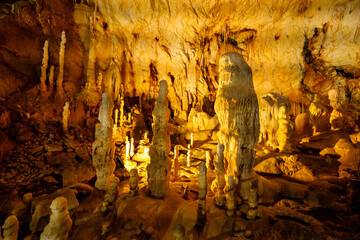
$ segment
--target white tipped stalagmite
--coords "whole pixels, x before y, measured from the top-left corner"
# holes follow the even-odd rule
[[[102,94],[102,104],[100,108],[99,117],[100,124],[96,127],[95,134],[95,140],[92,146],[93,165],[94,165],[96,172],[97,179],[95,185],[98,189],[107,190],[111,178],[115,169],[114,155],[115,151],[115,143],[113,137],[113,124],[112,113],[114,105],[111,96],[107,93]]]
[[[50,217],[50,220],[48,224],[44,229],[44,230],[40,236],[40,240],[59,239],[67,239],[67,238],[72,226],[72,220],[67,209],[67,199],[61,196],[52,201],[52,202],[50,206],[52,213]]]
[[[169,119],[170,115],[170,111],[168,107],[168,102],[167,93],[168,95],[167,82],[161,79],[160,84],[159,92],[155,107],[153,111],[153,131],[154,133],[149,153],[150,157],[150,163],[147,167],[148,177],[148,186],[151,196],[157,198],[162,198],[166,196],[169,186],[170,173],[171,163],[168,157],[171,148],[170,137],[169,133],[167,129],[167,123]]]
[[[41,70],[40,85],[41,83],[41,93],[47,92],[46,91],[46,83],[47,75],[46,73],[48,65],[48,56],[49,58],[48,50],[48,46],[49,44],[47,40],[46,40],[44,44],[43,51],[43,56]]]
[[[179,162],[179,145],[176,145],[174,148],[174,176],[175,180],[179,178],[179,167],[180,169]]]
[[[62,33],[61,40],[59,56],[59,71],[57,80],[56,85],[56,87],[58,95],[62,96],[64,92],[63,88],[63,84],[64,66],[65,48],[66,39],[65,32],[64,30]]]

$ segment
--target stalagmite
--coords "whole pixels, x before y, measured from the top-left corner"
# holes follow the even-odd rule
[[[130,157],[133,157],[134,155],[135,146],[134,145],[134,138],[131,138],[130,153]]]
[[[235,181],[233,176],[231,175],[227,177],[226,188],[226,212],[228,216],[233,216],[234,214],[236,205],[235,204]]]
[[[286,97],[281,95],[277,93],[269,93],[262,96],[259,100],[259,106],[260,110],[259,114],[260,120],[260,137],[259,141],[272,148],[275,149],[278,147],[277,137],[277,133],[279,126],[279,110],[282,106],[285,115],[289,116],[291,105],[289,101]]]
[[[114,127],[117,127],[118,125],[118,109],[115,109],[115,122]]]
[[[48,56],[49,58],[48,51],[48,46],[49,44],[47,39],[44,44],[43,51],[43,56],[41,70],[40,85],[41,83],[41,93],[45,93],[46,91],[46,81],[47,77],[46,73],[48,65]]]
[[[53,93],[54,89],[54,71],[55,67],[53,65],[50,67],[49,78],[49,92],[52,93]]]
[[[110,183],[107,192],[105,196],[105,201],[110,204],[113,204],[115,201],[119,191],[118,188],[119,183],[120,181],[118,177],[112,176],[110,180]]]
[[[167,129],[167,123],[169,119],[170,115],[170,111],[168,107],[168,102],[167,93],[168,95],[167,83],[165,80],[161,80],[159,86],[160,84],[159,92],[154,110],[153,111],[153,133],[154,133],[152,141],[150,148],[150,163],[147,167],[148,177],[148,185],[151,196],[160,198],[165,197],[168,190],[169,184],[170,172],[171,164],[168,158],[171,146],[170,140],[170,136]]]
[[[190,167],[191,166],[192,154],[191,144],[188,144],[187,159],[187,167]]]
[[[191,132],[190,142],[190,146],[193,147],[194,138],[194,134],[195,133]]]
[[[247,218],[250,219],[255,219],[257,215],[258,208],[258,204],[257,189],[251,188],[250,191],[249,197],[248,201],[249,209],[247,213]]]
[[[208,150],[206,150],[206,167],[210,169],[214,169],[213,158],[212,160],[211,152]]]
[[[225,206],[225,198],[224,189],[226,184],[225,179],[224,157],[224,145],[220,143],[219,143],[217,147],[217,156],[215,165],[216,173],[215,186],[216,184],[215,199],[215,205],[216,205],[221,208]]]
[[[187,236],[186,238],[184,226],[180,225],[176,225],[173,230],[173,232],[175,240],[188,240]]]
[[[95,187],[102,190],[106,190],[110,182],[110,179],[113,175],[115,168],[114,156],[115,150],[114,152],[115,144],[113,138],[113,125],[112,112],[114,105],[110,95],[107,93],[102,94],[102,104],[100,108],[99,117],[100,124],[96,127],[95,134],[95,140],[92,146],[93,164],[96,170],[97,179],[95,183]]]
[[[66,102],[63,108],[63,112],[62,114],[63,118],[62,120],[63,126],[63,130],[65,133],[68,132],[68,121],[70,114],[69,106],[69,102]]]
[[[2,227],[3,228],[3,232],[4,240],[16,240],[18,239],[19,223],[19,222],[16,216],[14,215],[9,215],[11,216],[7,217]]]
[[[174,176],[175,180],[179,178],[179,168],[180,170],[179,161],[179,145],[176,145],[174,148]]]
[[[43,233],[40,236],[40,240],[54,240],[67,239],[67,238],[72,226],[72,220],[67,209],[67,198],[61,196],[53,200],[50,206],[52,213],[50,217],[50,220],[48,224],[44,229]]]
[[[87,69],[86,73],[87,81],[85,87],[87,89],[95,89],[97,88],[95,80],[95,65],[96,59],[95,44],[95,40],[93,36],[91,36],[89,48],[88,59]]]
[[[199,194],[198,212],[197,215],[197,225],[200,226],[204,226],[206,222],[206,205],[207,185],[207,170],[205,162],[201,162],[199,168],[200,173],[199,174],[198,178]]]
[[[282,152],[286,150],[288,151],[291,149],[290,144],[290,139],[292,135],[293,131],[293,126],[287,113],[285,106],[281,106],[279,109],[278,116],[278,129],[276,134],[278,145],[279,151]]]
[[[123,126],[124,116],[124,100],[121,94],[120,103],[120,124],[119,124],[121,128]]]
[[[313,135],[315,135],[323,131],[327,131],[329,127],[329,113],[327,109],[322,105],[320,97],[317,93],[316,95],[315,93],[314,98],[309,107],[309,115],[313,131]]]
[[[330,117],[329,121],[331,125],[331,130],[337,130],[344,129],[346,124],[345,117],[344,117],[342,109],[343,101],[340,91],[337,89],[333,89],[328,92],[328,96],[330,103],[330,105],[333,109],[330,115]]]
[[[129,181],[130,185],[130,190],[128,196],[128,198],[132,198],[138,195],[138,189],[139,191],[138,184],[139,179],[138,170],[135,168],[134,168],[130,170],[130,177]]]
[[[130,150],[131,146],[130,141],[128,136],[127,135],[125,139],[126,145],[125,159],[128,159],[126,160],[130,159]]]
[[[219,139],[220,143],[224,145],[224,165],[227,178],[226,185],[228,193],[232,187],[232,177],[236,194],[240,194],[237,183],[242,181],[242,179],[247,179],[252,171],[255,159],[255,152],[253,149],[258,142],[259,136],[259,110],[257,97],[254,88],[252,80],[252,71],[240,54],[232,52],[223,55],[219,61],[219,86],[215,103],[215,110],[218,116],[221,127],[217,135]],[[227,202],[227,207],[232,205]],[[227,197],[227,201],[232,198]]]
[[[63,87],[64,62],[65,52],[65,46],[66,40],[65,31],[62,32],[60,47],[59,58],[59,71],[57,80],[56,85],[57,92],[59,96],[62,96],[64,92]]]
[[[100,92],[102,92],[102,82],[103,80],[102,73],[100,72],[97,79],[96,84],[97,90]]]

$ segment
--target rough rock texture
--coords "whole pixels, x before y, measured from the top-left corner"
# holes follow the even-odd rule
[[[171,148],[170,137],[169,132],[167,128],[167,123],[170,116],[170,112],[168,106],[168,100],[167,96],[168,92],[167,82],[163,80],[159,82],[160,86],[158,95],[155,107],[153,111],[153,130],[154,134],[150,148],[149,154],[150,156],[150,163],[147,167],[148,175],[148,186],[151,196],[160,198],[165,197],[169,187],[170,172],[171,164],[170,160],[168,156]]]

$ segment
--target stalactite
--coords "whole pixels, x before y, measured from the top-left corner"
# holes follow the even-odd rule
[[[65,46],[66,40],[65,31],[62,32],[60,47],[59,56],[59,71],[56,86],[57,92],[59,96],[63,96],[64,92],[63,87],[64,64],[65,50]]]

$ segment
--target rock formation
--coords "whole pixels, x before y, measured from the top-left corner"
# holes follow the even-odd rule
[[[66,133],[68,130],[68,122],[70,115],[69,102],[65,102],[65,104],[63,108],[62,118],[63,130]]]
[[[52,93],[53,93],[54,89],[54,72],[55,68],[53,65],[50,67],[49,78],[49,92]]]
[[[110,205],[114,203],[116,199],[119,192],[118,187],[120,181],[118,177],[112,176],[110,179],[109,188],[108,186],[107,192],[105,196],[105,201]]]
[[[200,172],[198,177],[199,195],[198,211],[197,216],[197,225],[202,227],[203,226],[205,225],[206,221],[206,206],[207,186],[207,170],[205,162],[201,162],[199,166],[199,170]]]
[[[7,217],[2,227],[3,228],[3,232],[4,240],[16,240],[18,239],[19,223],[19,222],[16,216],[14,215],[9,215],[11,216]]]
[[[281,95],[277,93],[268,93],[261,97],[259,101],[259,115],[261,124],[260,125],[260,137],[259,141],[270,147],[274,149],[279,146],[277,139],[277,134],[279,126],[279,116],[280,116],[289,120],[290,102],[286,97]],[[291,135],[287,137],[291,137],[292,131],[290,131],[287,133]],[[279,113],[281,106],[283,113]]]
[[[174,176],[175,180],[179,178],[179,168],[180,170],[179,161],[179,145],[175,145],[174,150],[174,161],[173,166],[174,164]]]
[[[224,145],[220,143],[217,146],[217,155],[215,165],[216,175],[216,179],[214,180],[215,186],[215,205],[219,207],[225,207],[225,198],[224,189],[226,184],[225,180],[225,176],[224,157]]]
[[[138,195],[138,189],[139,191],[138,185],[139,177],[138,172],[136,168],[134,168],[130,170],[130,177],[129,181],[130,185],[130,190],[128,196],[128,198],[132,198]]]
[[[101,104],[98,120],[99,118],[100,124],[96,127],[95,134],[95,140],[92,146],[92,150],[93,164],[96,170],[96,174],[97,178],[95,185],[98,189],[107,190],[111,178],[115,169],[114,156],[114,150],[115,144],[113,138],[113,127],[112,112],[114,105],[111,96],[107,93],[102,94],[102,106]]]
[[[321,132],[329,130],[329,112],[321,102],[320,95],[316,94],[315,93],[314,98],[309,107],[309,114],[312,127],[313,131],[313,135],[315,135]]]
[[[65,31],[63,31],[61,37],[60,49],[59,54],[59,71],[57,80],[56,85],[57,92],[59,96],[62,96],[64,94],[63,85],[64,66],[65,51],[65,47],[66,41]]]
[[[224,163],[226,175],[226,187],[230,192],[232,188],[230,178],[234,177],[235,194],[241,195],[240,189],[237,189],[236,183],[248,178],[252,171],[255,158],[255,152],[253,149],[257,144],[259,137],[259,110],[257,97],[255,93],[252,78],[252,73],[250,68],[246,63],[241,55],[234,52],[223,54],[219,61],[219,87],[215,103],[215,110],[219,118],[221,126],[218,135],[220,143],[224,145]],[[246,188],[244,191],[250,190]]]
[[[67,209],[67,202],[66,198],[62,197],[59,197],[52,201],[52,202],[50,207],[52,212],[49,223],[48,224],[43,231],[40,236],[40,240],[63,240],[67,239],[67,238],[72,226],[72,220]]]
[[[48,57],[49,59],[48,48],[49,42],[46,40],[44,44],[43,51],[43,56],[41,70],[40,85],[41,83],[40,89],[41,87],[41,92],[42,94],[46,92],[47,88],[46,87],[46,81],[47,77],[46,73],[48,65]]]
[[[167,83],[165,80],[161,80],[159,84],[159,91],[155,107],[153,111],[153,133],[154,133],[149,153],[150,157],[150,163],[147,167],[148,177],[148,186],[150,193],[152,197],[160,198],[165,197],[169,187],[170,169],[171,165],[168,156],[171,146],[170,141],[170,137],[169,133],[167,129],[167,123],[170,116],[170,112],[168,108],[168,104],[167,93],[168,95]]]
[[[279,109],[278,116],[278,128],[276,134],[276,138],[278,146],[279,151],[281,152],[285,151],[289,151],[291,150],[290,141],[293,131],[293,126],[292,122],[291,122],[287,111],[285,106],[281,106]]]

